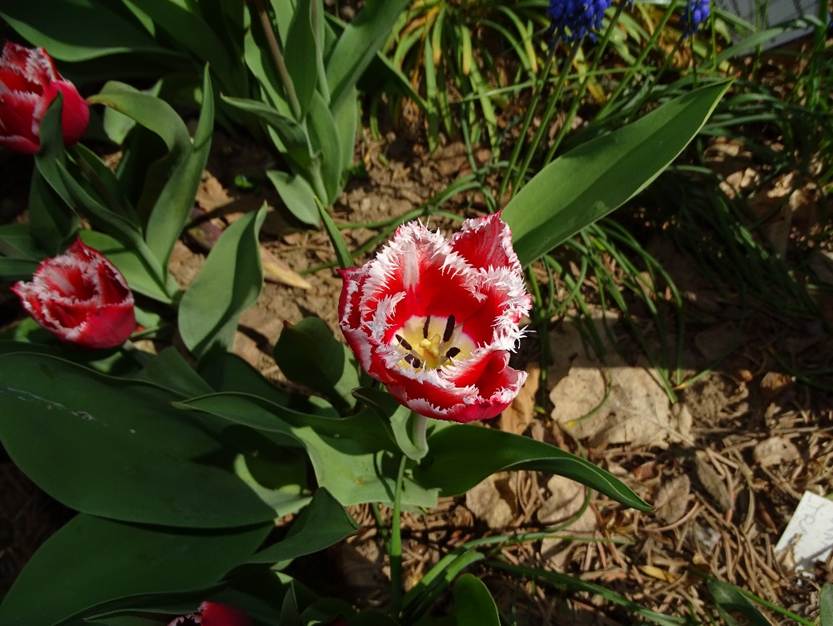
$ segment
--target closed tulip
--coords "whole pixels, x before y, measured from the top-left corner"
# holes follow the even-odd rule
[[[0,145],[21,153],[36,154],[40,147],[40,124],[49,106],[60,92],[63,98],[61,122],[64,144],[69,145],[76,143],[86,130],[89,120],[89,107],[73,84],[62,77],[57,71],[52,60],[43,48],[30,49],[7,41],[0,57]]]

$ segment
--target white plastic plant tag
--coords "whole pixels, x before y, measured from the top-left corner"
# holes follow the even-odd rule
[[[833,549],[833,501],[827,499],[810,492],[805,492],[786,528],[775,548],[776,553],[791,548],[797,571],[809,570],[813,568],[815,562],[825,561]]]

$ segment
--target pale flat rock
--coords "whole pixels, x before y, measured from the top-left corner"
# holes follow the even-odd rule
[[[562,521],[577,513],[583,505],[585,496],[584,489],[579,483],[561,476],[553,475],[547,483],[547,487],[551,495],[541,506],[537,512],[538,520],[543,524],[552,525]]]
[[[506,492],[498,489],[497,482],[502,479],[500,474],[493,474],[471,489],[466,494],[466,507],[479,519],[483,520],[490,528],[497,529],[504,528],[510,524],[514,517],[513,508],[505,498]]]

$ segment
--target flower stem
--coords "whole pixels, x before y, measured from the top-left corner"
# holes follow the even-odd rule
[[[412,441],[415,447],[419,450],[423,450],[427,451],[427,432],[428,418],[418,413],[413,413],[412,432]]]
[[[513,189],[518,189],[522,183],[529,165],[537,150],[540,143],[547,131],[550,122],[554,116],[557,103],[559,102],[571,67],[573,62],[576,57],[581,45],[582,39],[577,39],[573,44],[561,70],[555,89],[553,96],[549,100],[548,105],[539,127],[534,135],[532,143],[515,178]]]
[[[394,497],[391,525],[391,534],[389,544],[389,549],[391,580],[391,611],[395,618],[400,612],[403,592],[402,579],[402,554],[401,531],[401,502],[404,474],[407,457],[403,455],[400,460],[397,476]]]
[[[575,95],[570,109],[553,143],[548,150],[543,163],[545,165],[551,161],[564,138],[571,128],[573,120],[581,103],[592,76],[595,71],[610,40],[612,33],[618,22],[625,5],[625,2],[620,2],[617,6],[615,13],[610,21],[601,41],[597,47],[590,68],[581,83],[579,89]]]
[[[659,23],[656,27],[650,39],[635,62],[629,66],[627,72],[617,86],[613,93],[596,116],[597,121],[603,119],[607,114],[611,107],[621,95],[624,90],[630,83],[637,71],[642,65],[648,55],[654,48],[658,42],[664,28],[674,11],[675,6],[675,2],[670,2]]]
[[[292,81],[289,75],[281,49],[273,30],[273,26],[263,0],[251,0],[268,44],[274,65],[281,80],[294,116],[299,122],[302,118],[302,110]]]
[[[508,166],[503,176],[498,195],[498,203],[500,203],[506,191],[519,157],[522,146],[543,91],[551,72],[555,57],[555,53],[557,48],[557,42],[551,43],[551,48],[545,65],[539,79],[534,86],[534,91],[532,99],[527,109],[519,136],[518,140],[514,145]]]

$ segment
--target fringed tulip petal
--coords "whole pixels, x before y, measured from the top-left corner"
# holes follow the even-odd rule
[[[532,304],[524,285],[521,266],[511,244],[511,231],[498,214],[466,221],[450,241],[416,221],[401,226],[373,260],[363,266],[342,271],[343,287],[339,305],[339,322],[346,339],[363,368],[403,404],[425,416],[461,422],[488,419],[500,413],[517,394],[527,375],[508,366],[509,353],[515,349],[523,333],[519,325]]]
[[[89,108],[73,84],[65,79],[57,72],[51,59],[43,48],[31,49],[7,41],[0,56],[0,145],[16,151],[31,154],[37,153],[40,146],[40,124],[48,108],[58,93],[62,94],[62,132],[64,143],[70,145],[76,143],[86,130],[89,120]]]
[[[29,282],[19,281],[12,288],[26,310],[40,325],[63,341],[94,349],[112,348],[121,345],[135,329],[134,298],[123,276],[105,257],[79,240],[74,243],[65,253],[42,262]]]

